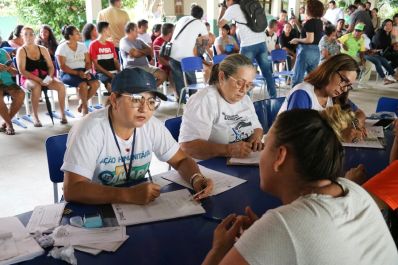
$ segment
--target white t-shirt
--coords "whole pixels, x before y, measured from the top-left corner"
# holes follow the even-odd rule
[[[263,43],[265,39],[265,32],[261,32],[257,33],[252,31],[249,27],[240,23],[247,23],[247,21],[242,10],[241,9],[239,4],[234,4],[230,6],[229,6],[225,12],[224,17],[223,15],[222,20],[230,21],[233,20],[236,22],[237,29],[239,30],[239,36],[241,41],[240,46],[240,47],[244,47],[254,45],[259,43]]]
[[[327,102],[325,108],[320,104],[318,100],[314,90],[314,86],[306,82],[302,82],[304,83],[300,83],[293,88],[286,97],[278,113],[279,114],[287,110],[299,108],[300,109],[311,109],[319,111],[325,110],[328,106],[329,107],[333,106],[333,101],[331,97],[328,97]]]
[[[126,181],[126,174],[122,160],[109,124],[108,107],[89,114],[76,124],[73,127],[69,133],[67,143],[67,148],[61,170],[75,173],[85,177],[97,183],[114,186],[126,184],[135,180],[143,178],[149,168],[153,151],[161,161],[167,161],[171,159],[179,149],[179,146],[161,121],[153,117],[143,126],[136,129],[136,135],[132,168],[129,179]],[[129,166],[130,157],[134,133],[127,141],[117,137],[119,145],[127,167]]]
[[[333,9],[328,8],[323,18],[325,19],[332,23],[332,24],[336,26],[339,19],[344,19],[344,14],[343,10],[337,7]]]
[[[151,36],[147,33],[143,33],[145,34],[138,34],[138,38],[142,40],[144,42],[149,45],[150,44],[152,43]]]
[[[275,50],[276,46],[277,43],[278,45],[278,37],[276,33],[274,33],[271,35],[269,35],[268,30],[266,30],[265,39],[265,41],[269,55],[271,52],[271,51]]]
[[[398,264],[398,254],[393,240],[379,209],[368,193],[359,186],[349,180],[340,178],[338,181],[343,187],[346,192],[346,196],[335,198],[328,195],[322,195],[312,194],[300,197],[290,204],[268,211],[245,232],[234,246],[249,264],[298,265],[374,265],[378,264],[389,265]]]
[[[255,111],[252,101],[247,95],[239,102],[232,104],[228,103],[219,93],[216,87],[210,86],[200,90],[190,97],[183,115],[179,138],[179,143],[186,142],[198,139],[205,140],[221,144],[226,144],[244,140],[251,136],[255,128],[262,128]]]
[[[59,55],[65,57],[65,65],[72,69],[85,68],[85,56],[88,52],[88,50],[84,43],[78,42],[76,51],[74,51],[67,45],[68,41],[66,41],[62,43],[57,47],[55,54],[57,56]]]
[[[189,24],[175,40],[175,38],[181,30],[187,23],[195,18],[191,16],[185,16],[180,18],[176,24],[171,41],[173,43],[171,52],[170,57],[177,61],[181,61],[182,58],[195,56],[193,52],[195,46],[196,40],[199,35],[204,36],[208,35],[207,29],[205,25],[202,21],[197,19]]]

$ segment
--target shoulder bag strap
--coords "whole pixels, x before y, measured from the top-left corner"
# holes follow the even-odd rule
[[[192,20],[187,23],[180,31],[177,35],[174,40],[176,40],[186,27],[191,23],[196,20],[199,20],[195,18],[195,19]]]

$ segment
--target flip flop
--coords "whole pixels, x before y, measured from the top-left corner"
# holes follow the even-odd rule
[[[5,131],[3,132],[7,135],[15,135],[15,131],[14,128],[10,127],[7,127]]]
[[[0,128],[0,132],[5,132],[7,127],[5,123],[3,123]]]
[[[61,119],[60,123],[63,124],[68,124],[68,120],[66,118],[62,118],[64,119]]]
[[[36,122],[34,123],[34,127],[43,127],[43,126],[39,120],[38,122]]]

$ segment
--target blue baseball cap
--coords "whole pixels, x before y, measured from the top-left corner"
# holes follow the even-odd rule
[[[162,100],[167,101],[167,97],[162,93],[157,90],[156,80],[153,75],[140,68],[130,68],[123,70],[119,73],[115,75],[113,79],[111,84],[112,92],[120,93],[139,94],[145,92],[149,92],[153,93]]]

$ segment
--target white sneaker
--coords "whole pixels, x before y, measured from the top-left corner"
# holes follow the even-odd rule
[[[397,81],[392,75],[388,75],[387,77],[386,75],[386,79],[393,82],[397,82]]]

